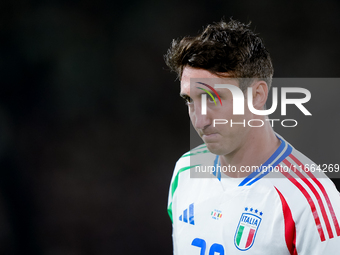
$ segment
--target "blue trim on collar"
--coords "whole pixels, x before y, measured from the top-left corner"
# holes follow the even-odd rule
[[[292,147],[288,144],[287,150],[284,153],[277,161],[272,164],[271,163],[271,168],[267,168],[266,170],[261,173],[261,175],[254,179],[249,183],[246,185],[249,186],[251,185],[262,178],[272,171],[273,167],[274,168],[288,156],[290,155],[292,151]],[[261,167],[262,169],[262,166]]]
[[[216,176],[219,181],[221,181],[221,170],[219,156],[218,154],[215,158],[214,163],[214,167],[212,172],[214,176]]]
[[[265,163],[261,165],[262,166],[252,173],[242,181],[239,185],[240,186],[245,186],[243,185],[249,186],[251,185],[265,176],[269,173],[270,173],[272,169],[276,166],[292,152],[292,147],[281,138],[277,136],[280,140],[281,144],[278,148]],[[286,148],[286,150],[285,151],[279,159],[274,162],[273,162],[282,152]],[[265,167],[265,170],[262,169]],[[287,144],[287,149],[286,146],[286,144]]]

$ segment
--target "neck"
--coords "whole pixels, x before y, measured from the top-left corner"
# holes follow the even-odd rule
[[[255,166],[259,166],[265,162],[276,150],[280,145],[280,140],[276,136],[269,122],[265,122],[265,125],[259,128],[253,128],[248,132],[244,143],[237,149],[231,153],[226,155],[220,156],[221,166],[226,166],[228,170],[228,166],[235,166],[237,170],[236,172],[223,172],[228,176],[234,178],[242,178],[248,176],[252,172],[256,170]],[[247,167],[247,172],[241,171],[245,169],[244,167]]]

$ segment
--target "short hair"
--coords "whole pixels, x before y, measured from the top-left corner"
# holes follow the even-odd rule
[[[246,82],[247,79],[243,80],[242,78],[258,78],[265,81],[270,89],[273,73],[273,68],[271,59],[269,53],[264,46],[262,39],[249,28],[251,23],[245,24],[231,19],[228,23],[222,21],[208,25],[201,34],[193,37],[188,36],[181,39],[173,40],[171,46],[168,50],[165,56],[165,62],[169,68],[177,73],[179,79],[181,79],[182,73],[185,66],[204,69],[222,78],[224,73],[228,73],[232,78],[236,78],[240,80],[240,87],[243,91],[249,86],[251,82]]]

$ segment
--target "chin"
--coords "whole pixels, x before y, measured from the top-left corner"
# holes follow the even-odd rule
[[[222,147],[218,144],[214,143],[206,143],[207,149],[212,153],[216,155],[226,155],[227,153],[226,154],[226,149]]]

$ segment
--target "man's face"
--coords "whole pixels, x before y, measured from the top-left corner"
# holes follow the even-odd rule
[[[223,88],[215,89],[219,96],[222,102],[222,106],[216,97],[216,105],[209,95],[207,95],[207,108],[206,115],[202,115],[201,102],[201,95],[207,93],[197,87],[203,87],[213,94],[211,90],[206,87],[200,85],[197,78],[202,78],[202,82],[209,85],[214,88],[214,84],[230,84],[239,87],[237,80],[232,78],[221,78],[203,69],[198,69],[189,67],[185,67],[181,79],[181,96],[186,99],[188,106],[189,114],[192,124],[211,152],[218,155],[225,155],[233,153],[240,149],[245,144],[250,128],[247,123],[252,116],[246,105],[244,106],[245,111],[245,115],[233,115],[233,99],[232,94],[229,89]],[[228,124],[218,124],[214,126],[214,119],[224,119],[228,120]],[[236,122],[241,123],[245,120],[245,128],[243,124],[234,124],[231,126],[231,118],[234,123]],[[195,82],[189,80],[195,77]]]

